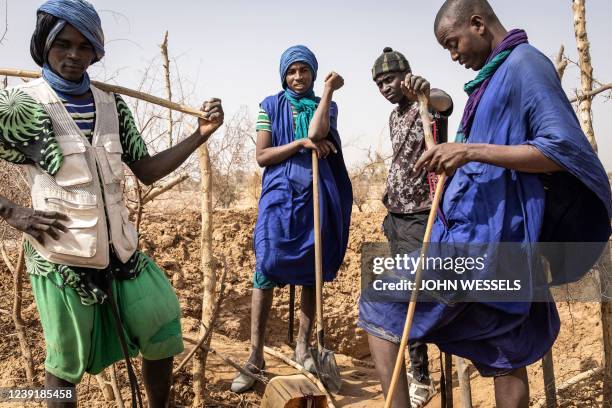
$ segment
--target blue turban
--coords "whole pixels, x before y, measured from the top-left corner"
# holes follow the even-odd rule
[[[60,19],[60,23],[56,29],[51,31],[47,43],[50,45],[63,26],[68,23],[80,32],[92,45],[96,54],[96,58],[93,62],[99,61],[105,55],[104,44],[104,36],[100,18],[94,7],[88,2],[84,0],[48,0],[38,9],[38,13],[43,12],[52,15]],[[45,58],[48,50],[48,47],[45,51]]]
[[[301,45],[297,45],[289,48],[281,55],[280,64],[280,76],[283,89],[288,88],[285,79],[287,71],[292,64],[298,62],[306,63],[311,69],[313,76],[313,83],[310,90],[314,87],[314,82],[316,79],[318,67],[318,63],[314,53],[305,46]]]

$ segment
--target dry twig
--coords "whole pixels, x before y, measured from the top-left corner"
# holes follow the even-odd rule
[[[172,92],[170,78],[170,70],[168,54],[168,31],[166,31],[164,35],[164,39],[162,44],[160,45],[162,56],[163,65],[164,71],[165,84],[166,92],[166,97],[168,101],[172,102]],[[173,143],[173,122],[172,111],[170,108],[168,111],[168,141],[170,148]]]

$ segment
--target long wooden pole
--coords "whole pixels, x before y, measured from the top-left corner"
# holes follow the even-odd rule
[[[213,214],[212,207],[212,170],[209,152],[207,144],[204,144],[198,148],[198,155],[200,163],[202,200],[201,205],[202,226],[201,239],[201,259],[202,281],[203,292],[202,297],[202,310],[201,321],[210,324],[214,312],[216,279],[212,243]],[[202,406],[205,400],[205,372],[208,349],[206,347],[210,346],[211,337],[208,337],[206,342],[202,345],[202,349],[194,359],[192,371],[194,395],[193,406]],[[202,328],[200,332],[201,337],[206,334],[206,329]]]
[[[581,76],[581,89],[583,95],[587,94],[592,91],[593,75],[593,70],[591,62],[590,47],[586,29],[586,23],[585,0],[572,0],[572,6],[573,12],[574,28],[577,46]],[[591,108],[592,102],[590,97],[585,97],[579,101],[578,108],[578,115],[582,129],[596,152],[597,150],[592,120],[592,112]]]
[[[131,97],[145,101],[165,108],[170,109],[194,116],[207,120],[205,113],[189,106],[169,101],[143,92],[120,86],[108,84],[96,81],[92,81],[91,83],[98,88],[107,92],[112,92]],[[0,76],[5,76],[36,79],[41,77],[40,72],[24,70],[0,68]]]
[[[422,262],[418,262],[415,274],[415,285],[412,291],[403,332],[390,386],[387,394],[384,407],[391,408],[392,404],[393,396],[395,392],[403,364],[410,331],[412,324],[420,287],[422,279]],[[434,196],[428,219],[422,247],[420,254],[420,258],[424,257],[428,250],[433,224],[436,218],[437,211],[446,179],[446,174],[441,174],[438,179]],[[418,94],[420,116],[423,123],[424,135],[427,148],[431,148],[435,144],[431,124],[428,108],[429,101],[426,95]]]
[[[390,408],[392,405],[392,399],[399,379],[402,366],[404,359],[404,352],[407,346],[409,334],[412,324],[418,296],[419,292],[418,290],[422,281],[422,262],[419,262],[416,268],[414,289],[412,291],[401,341],[392,379],[385,403],[385,408]],[[420,258],[424,257],[428,249],[432,228],[434,223],[446,176],[443,173],[439,178],[432,206],[430,211],[423,243],[422,249],[420,254]]]
[[[471,386],[470,381],[468,367],[468,362],[464,358],[456,356],[456,362],[458,377],[460,391],[461,401],[461,408],[472,408]]]
[[[317,339],[318,351],[321,352],[324,346],[324,337],[322,301],[322,266],[320,217],[319,198],[319,181],[318,158],[316,150],[312,150],[312,163],[313,185],[314,220],[315,261],[316,295],[316,305]]]
[[[597,153],[597,145],[593,129],[591,103],[592,97],[595,93],[592,88],[593,78],[593,70],[590,52],[590,46],[587,34],[585,0],[573,0],[572,5],[574,29],[578,53],[581,78],[581,92],[582,98],[578,98],[578,115],[582,128],[593,148]],[[612,289],[608,286],[602,298],[601,310],[604,356],[604,366],[603,397],[602,406],[612,406],[612,303],[609,298],[612,294]],[[603,267],[600,279],[604,281],[609,278],[610,270]],[[609,84],[601,87],[600,89],[606,89]],[[610,253],[607,260],[610,261]]]

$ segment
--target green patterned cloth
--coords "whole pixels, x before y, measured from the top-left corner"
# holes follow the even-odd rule
[[[24,92],[18,89],[0,90],[0,158],[16,164],[38,163],[45,172],[55,175],[63,163],[62,153],[53,131],[51,120],[41,105]],[[68,286],[74,288],[84,305],[100,303],[106,297],[91,279],[92,274],[100,272],[81,268],[76,268],[52,263],[46,260],[36,251],[32,245],[25,242],[25,257],[28,274],[49,278],[52,283],[61,288]],[[128,165],[149,156],[144,140],[137,128],[129,107],[119,95],[115,95],[119,122],[119,132],[123,151],[122,160]],[[144,257],[138,250],[129,262],[130,269],[136,269],[136,277],[144,264]]]

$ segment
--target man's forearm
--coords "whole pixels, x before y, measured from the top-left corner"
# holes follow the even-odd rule
[[[296,140],[292,142],[284,145],[266,148],[261,151],[257,156],[257,160],[258,164],[262,167],[266,167],[280,163],[284,161],[298,152],[303,148],[303,144],[300,140]]]
[[[132,170],[138,179],[145,184],[149,185],[161,179],[174,171],[183,163],[188,159],[191,154],[207,140],[209,136],[205,137],[200,135],[197,131],[196,132],[178,144],[153,156],[138,161],[130,166]]]
[[[560,171],[565,171],[562,167],[541,153],[536,147],[529,145],[520,145],[508,146],[488,144],[467,144],[468,150],[467,155],[468,161],[473,161],[491,164],[497,166],[528,173],[544,173]]]
[[[329,120],[329,113],[333,92],[332,90],[326,87],[309,126],[308,136],[311,140],[316,141],[324,139],[329,132],[330,125]]]

